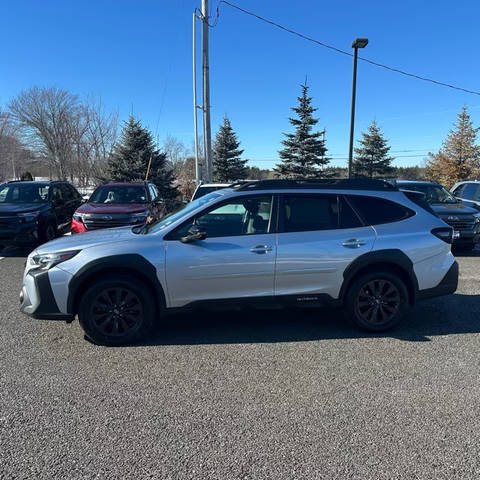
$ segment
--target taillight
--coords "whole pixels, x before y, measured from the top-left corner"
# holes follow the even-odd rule
[[[454,231],[453,228],[447,227],[440,227],[430,230],[433,235],[449,244],[452,244],[453,240],[453,235]]]

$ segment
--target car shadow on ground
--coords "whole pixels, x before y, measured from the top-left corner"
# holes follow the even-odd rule
[[[399,326],[388,332],[374,334],[360,330],[348,320],[341,309],[297,309],[261,310],[246,309],[238,311],[215,312],[203,310],[185,314],[172,315],[165,318],[148,339],[134,346],[258,343],[292,342],[381,337],[395,338],[402,341],[421,342],[430,341],[433,336],[459,334],[480,333],[480,295],[456,294],[419,303],[406,315]]]

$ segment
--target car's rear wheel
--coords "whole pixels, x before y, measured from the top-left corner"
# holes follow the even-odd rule
[[[149,288],[142,282],[124,275],[117,275],[105,277],[93,284],[82,296],[78,313],[80,323],[87,337],[95,343],[103,345],[118,345],[136,343],[148,334],[153,324],[155,313],[155,304]]]
[[[386,271],[364,274],[357,278],[351,285],[347,294],[346,302],[346,306],[352,320],[361,328],[370,331],[383,331],[391,328],[398,324],[408,307],[408,292],[404,282],[395,275]]]

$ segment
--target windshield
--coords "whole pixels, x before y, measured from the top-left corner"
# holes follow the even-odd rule
[[[146,189],[142,186],[128,186],[102,186],[97,188],[91,196],[88,203],[107,204],[130,204],[147,203],[147,196]]]
[[[11,183],[0,186],[0,203],[44,203],[48,201],[49,191],[50,187],[48,184],[30,183]]]
[[[205,205],[222,196],[222,194],[217,192],[213,192],[184,205],[177,210],[164,217],[156,222],[149,224],[145,229],[143,233],[155,233],[160,231],[164,229],[181,218],[189,215],[189,213],[193,211],[199,207]]]
[[[425,201],[429,204],[451,204],[458,203],[458,200],[446,189],[442,185],[428,184],[402,184],[401,186],[406,189],[420,192],[425,195]]]

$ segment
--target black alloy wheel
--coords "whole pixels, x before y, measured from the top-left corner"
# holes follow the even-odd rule
[[[366,330],[376,332],[387,330],[399,323],[409,305],[409,296],[407,288],[404,282],[396,272],[383,271],[362,274],[352,282],[349,288],[345,299],[346,307],[351,318],[359,327]]]
[[[398,311],[401,303],[400,293],[397,287],[392,283],[387,280],[380,279],[378,280],[373,280],[365,284],[358,292],[356,300],[356,309],[360,317],[365,321],[369,323],[382,325],[391,321]]]
[[[95,343],[101,345],[112,345],[133,344],[145,338],[152,328],[157,310],[153,294],[150,288],[141,280],[126,274],[118,274],[101,277],[88,288],[79,300],[78,316],[80,324],[84,331],[86,336]]]
[[[115,287],[103,290],[97,295],[92,304],[91,311],[92,320],[99,332],[105,335],[112,336],[122,336],[138,328],[141,323],[143,314],[143,309],[140,300],[136,294],[127,288],[121,287]]]

